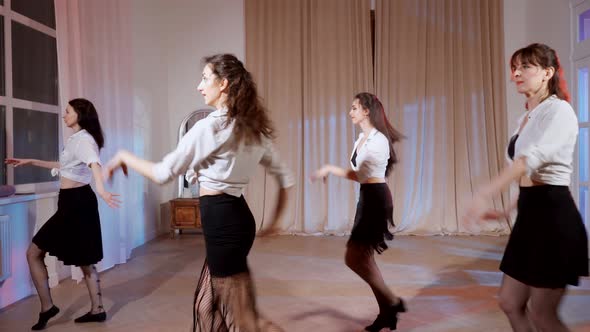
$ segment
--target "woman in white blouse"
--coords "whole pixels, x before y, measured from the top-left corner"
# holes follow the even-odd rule
[[[206,63],[198,89],[203,96],[206,104],[217,108],[208,117],[197,122],[181,140],[176,149],[164,157],[161,162],[154,163],[141,159],[126,151],[119,152],[105,167],[110,177],[116,169],[130,167],[157,184],[163,184],[188,171],[187,178],[192,181],[198,179],[200,187],[200,213],[206,247],[206,259],[195,294],[193,331],[227,331],[237,329],[241,331],[280,330],[276,325],[260,318],[256,310],[254,290],[246,259],[255,237],[255,221],[242,194],[244,189],[260,163],[277,178],[280,188],[274,214],[271,219],[271,229],[279,217],[287,200],[287,188],[295,184],[292,175],[280,161],[272,145],[273,127],[266,110],[260,102],[254,81],[249,73],[235,56],[226,53],[204,58]]]
[[[15,158],[6,159],[6,163],[17,167],[29,165],[52,169],[52,174],[60,176],[60,189],[58,199],[58,210],[41,228],[35,235],[27,251],[27,258],[32,279],[40,299],[41,309],[38,321],[31,330],[43,330],[50,319],[59,313],[59,309],[53,304],[48,283],[48,274],[44,261],[46,252],[56,257],[67,265],[75,265],[80,267],[84,275],[84,280],[89,292],[91,303],[91,310],[74,321],[78,323],[106,321],[106,317],[101,298],[100,281],[94,265],[103,259],[103,255],[100,222],[96,196],[89,184],[94,177],[98,195],[111,207],[118,207],[120,201],[116,195],[104,190],[99,152],[104,143],[103,134],[95,107],[89,100],[79,98],[70,100],[63,116],[64,123],[75,132],[67,141],[58,162]]]
[[[510,209],[518,207],[518,215],[503,257],[500,267],[504,274],[499,294],[500,306],[507,316],[514,331],[569,331],[558,316],[558,307],[565,293],[567,285],[578,285],[579,276],[588,276],[588,257],[587,236],[583,222],[570,193],[569,188],[571,180],[573,157],[578,131],[578,122],[574,111],[568,102],[569,98],[561,66],[554,50],[543,44],[532,44],[515,52],[511,58],[511,79],[516,85],[517,91],[526,97],[526,111],[520,119],[507,149],[507,155],[513,162],[488,184],[478,191],[465,217],[467,222],[480,219],[493,219],[506,216]],[[516,180],[519,184],[520,191],[517,203],[506,212],[487,209],[487,203]]]
[[[355,143],[351,157],[351,169],[346,169],[331,165],[325,165],[314,173],[311,180],[324,179],[331,174],[361,183],[360,192],[353,228],[347,247],[345,258],[346,265],[350,268],[369,284],[379,305],[380,313],[372,324],[366,327],[366,331],[379,331],[384,328],[396,329],[399,312],[405,312],[406,308],[402,299],[395,296],[386,285],[374,258],[374,252],[380,253],[387,249],[386,240],[393,240],[393,235],[387,227],[393,226],[393,206],[391,194],[386,182],[386,178],[397,161],[397,157],[393,145],[403,137],[388,121],[382,104],[377,97],[369,93],[359,93],[355,97],[349,114],[353,123],[362,129],[358,139]]]

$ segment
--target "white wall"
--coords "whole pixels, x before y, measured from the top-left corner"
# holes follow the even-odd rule
[[[132,23],[134,62],[134,113],[144,115],[140,128],[151,134],[145,136],[146,157],[154,161],[159,160],[176,146],[178,127],[183,118],[192,111],[205,107],[202,97],[196,90],[200,80],[202,67],[201,59],[205,56],[217,53],[233,53],[242,60],[245,54],[244,7],[243,0],[167,0],[133,0],[133,12]],[[176,184],[172,183],[160,188],[155,188],[157,200],[163,203],[175,198]]]

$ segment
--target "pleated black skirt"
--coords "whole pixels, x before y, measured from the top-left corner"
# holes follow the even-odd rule
[[[389,225],[394,226],[393,217],[393,205],[391,193],[386,183],[376,183],[372,184],[361,184],[359,199],[355,216],[354,224],[349,241],[355,243],[372,246],[379,254],[388,248],[385,240],[393,240],[393,235],[389,230]]]
[[[46,251],[51,255],[56,257],[66,265],[84,266],[98,263],[103,257],[101,230],[97,199],[89,184],[81,187],[68,189],[60,189],[58,199],[58,208],[56,212],[41,228],[35,235],[32,240],[40,249]]]
[[[568,285],[578,285],[580,276],[588,276],[589,271],[588,258],[588,244],[586,230],[581,216],[567,186],[541,185],[543,186],[521,187],[518,202],[518,216],[508,242],[500,267],[501,271],[513,278],[525,284],[540,288],[562,288]]]

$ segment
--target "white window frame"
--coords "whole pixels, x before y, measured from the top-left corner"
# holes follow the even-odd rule
[[[62,142],[59,138],[62,131],[62,121],[59,120],[61,111],[60,101],[58,98],[58,105],[47,104],[19,99],[13,97],[12,55],[12,21],[14,21],[50,36],[56,39],[57,35],[56,30],[25,16],[11,10],[11,0],[4,0],[4,4],[0,6],[0,13],[4,18],[4,34],[5,76],[6,91],[5,96],[0,96],[0,105],[5,106],[6,126],[6,153],[7,157],[20,157],[13,155],[14,151],[14,146],[13,142],[14,134],[13,127],[14,109],[19,108],[56,114],[58,115],[58,151],[61,151],[63,147]],[[59,180],[54,181],[15,185],[17,193],[39,193],[57,191],[59,188]],[[9,185],[14,185],[14,171],[12,167],[6,167],[6,183]]]
[[[573,86],[572,97],[572,105],[578,115],[578,119],[580,118],[579,101],[579,89],[578,85],[579,81],[578,72],[580,68],[587,68],[590,76],[590,34],[584,41],[579,41],[579,16],[590,9],[590,0],[570,0],[570,19],[571,45],[572,53],[571,60],[572,66],[569,74],[572,79]],[[580,140],[578,140],[574,155],[574,168],[575,170],[572,183],[572,194],[579,207],[585,205],[585,216],[583,216],[588,234],[590,234],[590,201],[590,177],[587,181],[581,182],[579,173],[580,169],[579,158]],[[580,202],[580,189],[585,187],[589,189],[585,202]],[[585,122],[579,122],[580,129],[585,128],[590,128],[590,113],[588,118]],[[587,98],[590,98],[590,77],[587,86]],[[590,151],[590,139],[585,143]],[[590,99],[588,107],[590,108]],[[590,109],[585,112],[590,112]]]

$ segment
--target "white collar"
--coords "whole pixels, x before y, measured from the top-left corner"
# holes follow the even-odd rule
[[[86,129],[82,129],[80,130],[77,132],[76,132],[69,137],[69,139],[72,139],[80,135],[82,135],[83,132],[87,132]]]
[[[378,130],[374,127],[373,127],[368,136],[367,139],[368,140],[370,139],[378,133]],[[361,131],[360,136],[359,134],[359,139],[362,139],[364,136],[364,131]]]

